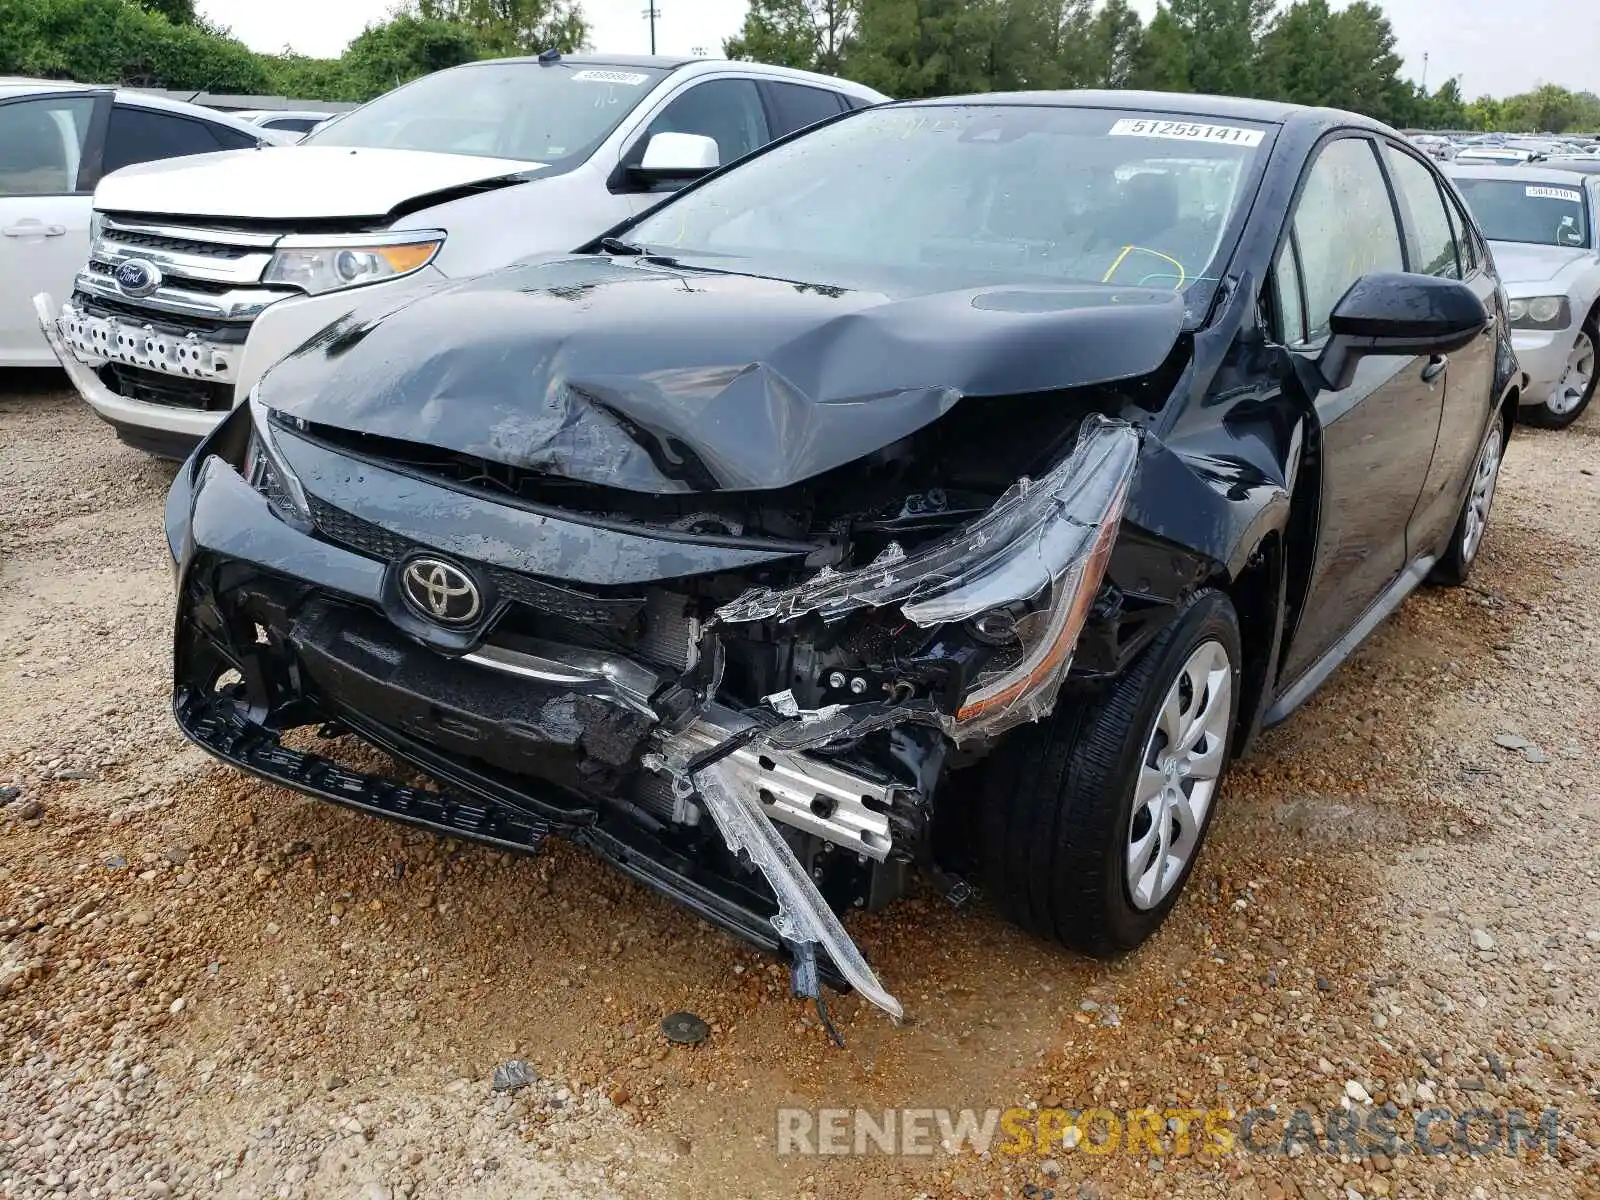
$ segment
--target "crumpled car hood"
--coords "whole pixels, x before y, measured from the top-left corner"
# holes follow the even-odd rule
[[[1163,363],[1180,333],[1184,312],[1181,296],[1154,289],[1088,285],[989,288],[906,298],[728,273],[676,269],[658,262],[583,255],[535,260],[417,296],[399,307],[360,308],[317,334],[265,377],[260,398],[273,410],[314,423],[431,446],[572,479],[652,494],[783,488],[867,455],[933,422],[963,398],[1051,391],[1147,375]]]

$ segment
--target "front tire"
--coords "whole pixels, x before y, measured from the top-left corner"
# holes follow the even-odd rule
[[[1597,350],[1600,346],[1600,315],[1592,315],[1581,327],[1568,358],[1564,374],[1544,404],[1524,409],[1522,416],[1531,424],[1550,429],[1563,429],[1573,424],[1589,405],[1600,382],[1600,372],[1596,366]]]
[[[1467,495],[1447,547],[1429,574],[1430,582],[1446,586],[1461,586],[1467,582],[1481,547],[1497,487],[1505,446],[1505,425],[1497,416],[1481,447]]]
[[[1194,866],[1215,810],[1218,786],[1230,756],[1237,716],[1241,651],[1237,614],[1225,594],[1209,589],[1196,594],[1167,629],[1095,700],[1059,707],[1045,723],[1017,731],[997,749],[987,765],[980,803],[985,874],[990,891],[1005,914],[1027,929],[1090,955],[1109,957],[1131,950],[1149,937],[1169,914]]]

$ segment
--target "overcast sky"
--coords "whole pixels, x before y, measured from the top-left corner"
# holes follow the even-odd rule
[[[1600,23],[1592,0],[1390,0],[1381,0],[1395,29],[1408,76],[1420,78],[1427,53],[1427,81],[1432,87],[1457,74],[1469,99],[1484,92],[1502,95],[1527,90],[1543,81],[1600,92]],[[386,19],[394,0],[198,0],[198,9],[256,50],[272,52],[287,46],[314,56],[335,56],[369,23]],[[745,0],[657,0],[657,49],[664,54],[720,53],[723,39],[738,30],[746,8]],[[642,15],[649,0],[582,0],[596,49],[616,53],[644,53],[649,51],[649,27]],[[1132,0],[1145,17],[1154,11],[1155,0]]]

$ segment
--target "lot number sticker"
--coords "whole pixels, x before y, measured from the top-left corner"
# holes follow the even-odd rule
[[[1544,186],[1528,186],[1525,190],[1526,196],[1530,198],[1540,198],[1560,200],[1576,204],[1581,203],[1582,198],[1580,192],[1564,188]]]
[[[1197,141],[1251,147],[1259,146],[1263,139],[1263,131],[1239,127],[1189,122],[1143,119],[1120,119],[1113,124],[1109,131],[1110,136],[1142,137],[1190,141]]]
[[[640,73],[610,70],[586,69],[573,73],[573,80],[578,81],[635,86],[639,86],[649,82],[650,76]]]

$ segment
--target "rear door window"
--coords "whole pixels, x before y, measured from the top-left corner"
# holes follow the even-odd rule
[[[254,145],[254,141],[234,130],[223,130],[229,137],[226,143],[213,132],[214,127],[208,123],[175,114],[120,103],[113,108],[107,133],[103,169],[107,173],[129,165],[174,157],[208,153]]]
[[[842,101],[837,93],[824,89],[783,82],[765,81],[762,85],[767,97],[772,118],[772,137],[779,137],[838,115],[842,110]]]

